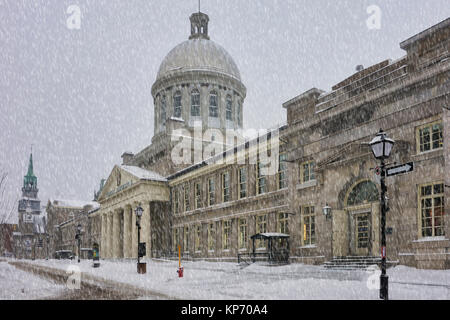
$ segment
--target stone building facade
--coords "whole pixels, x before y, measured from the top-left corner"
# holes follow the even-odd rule
[[[450,84],[449,72],[450,18],[400,43],[406,55],[394,61],[386,60],[361,70],[332,87],[330,92],[313,88],[284,103],[283,107],[287,113],[287,124],[265,135],[238,145],[221,145],[228,152],[204,153],[194,164],[174,164],[173,151],[179,141],[176,129],[186,129],[185,135],[192,137],[196,117],[201,119],[202,136],[198,139],[191,138],[186,145],[192,150],[196,141],[202,145],[215,144],[211,136],[205,138],[205,132],[213,128],[223,132],[228,128],[239,130],[242,126],[242,104],[246,94],[236,65],[220,46],[210,43],[207,31],[208,17],[203,14],[194,14],[191,18],[191,38],[172,50],[163,62],[152,90],[155,107],[155,134],[151,145],[137,154],[124,153],[122,164],[114,167],[98,197],[100,208],[89,215],[91,221],[100,232],[102,256],[108,258],[137,257],[137,232],[134,210],[140,204],[144,210],[142,220],[141,241],[147,244],[146,257],[174,255],[179,244],[185,257],[196,259],[236,261],[238,253],[248,252],[251,247],[250,235],[271,231],[290,235],[290,260],[318,265],[339,256],[380,256],[380,183],[374,167],[378,166],[367,143],[382,129],[396,142],[388,165],[414,162],[414,172],[387,178],[389,206],[387,217],[387,260],[421,268],[450,268],[450,227],[448,202],[450,190],[449,106]],[[261,156],[270,153],[270,164],[276,167],[268,174],[263,174]],[[327,217],[321,211],[326,204],[332,209]],[[257,243],[257,250],[265,250],[261,243]],[[188,158],[197,159],[191,152]]]
[[[91,250],[94,243],[99,244],[101,235],[99,228],[99,224],[92,221],[91,214],[99,209],[99,204],[94,201],[65,200],[56,199],[48,201],[46,209],[48,219],[47,226],[49,237],[49,246],[52,258],[57,257],[58,253],[62,251],[66,251],[76,256],[78,255],[78,245],[75,237],[77,230],[77,226],[81,225],[82,229],[81,240],[81,256],[87,259],[89,250]]]

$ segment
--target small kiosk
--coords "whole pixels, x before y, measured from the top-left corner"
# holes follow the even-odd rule
[[[252,242],[252,253],[250,254],[252,262],[259,260],[267,261],[272,264],[289,264],[289,235],[281,233],[259,233],[251,236]],[[263,241],[263,246],[259,245],[257,250],[255,243],[257,241]],[[243,255],[239,253],[238,258],[239,263]]]

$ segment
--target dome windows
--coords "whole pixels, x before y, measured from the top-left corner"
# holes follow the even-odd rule
[[[226,120],[233,121],[233,116],[232,103],[232,99],[230,95],[228,95],[226,99]]]
[[[176,91],[173,98],[173,102],[174,114],[173,112],[174,117],[179,118],[181,118],[182,112],[182,96],[180,91]]]
[[[191,93],[191,116],[195,117],[199,117],[200,115],[200,92],[196,89],[194,89]]]
[[[218,96],[216,91],[212,91],[210,94],[210,98],[209,113],[209,117],[217,118],[218,116]]]

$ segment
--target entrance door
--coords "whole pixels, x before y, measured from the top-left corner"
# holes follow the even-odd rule
[[[362,256],[368,256],[370,252],[371,240],[370,233],[371,235],[370,217],[371,217],[370,213],[361,213],[359,214],[355,214],[354,218],[355,224],[355,230],[354,234],[355,240],[355,254]]]

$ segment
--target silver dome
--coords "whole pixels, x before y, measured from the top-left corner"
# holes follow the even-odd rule
[[[185,41],[178,45],[170,51],[161,63],[157,76],[157,80],[175,73],[182,71],[191,71],[195,70],[204,71],[211,71],[224,74],[232,77],[241,80],[239,69],[233,59],[225,49],[213,41],[201,38],[198,38]]]

